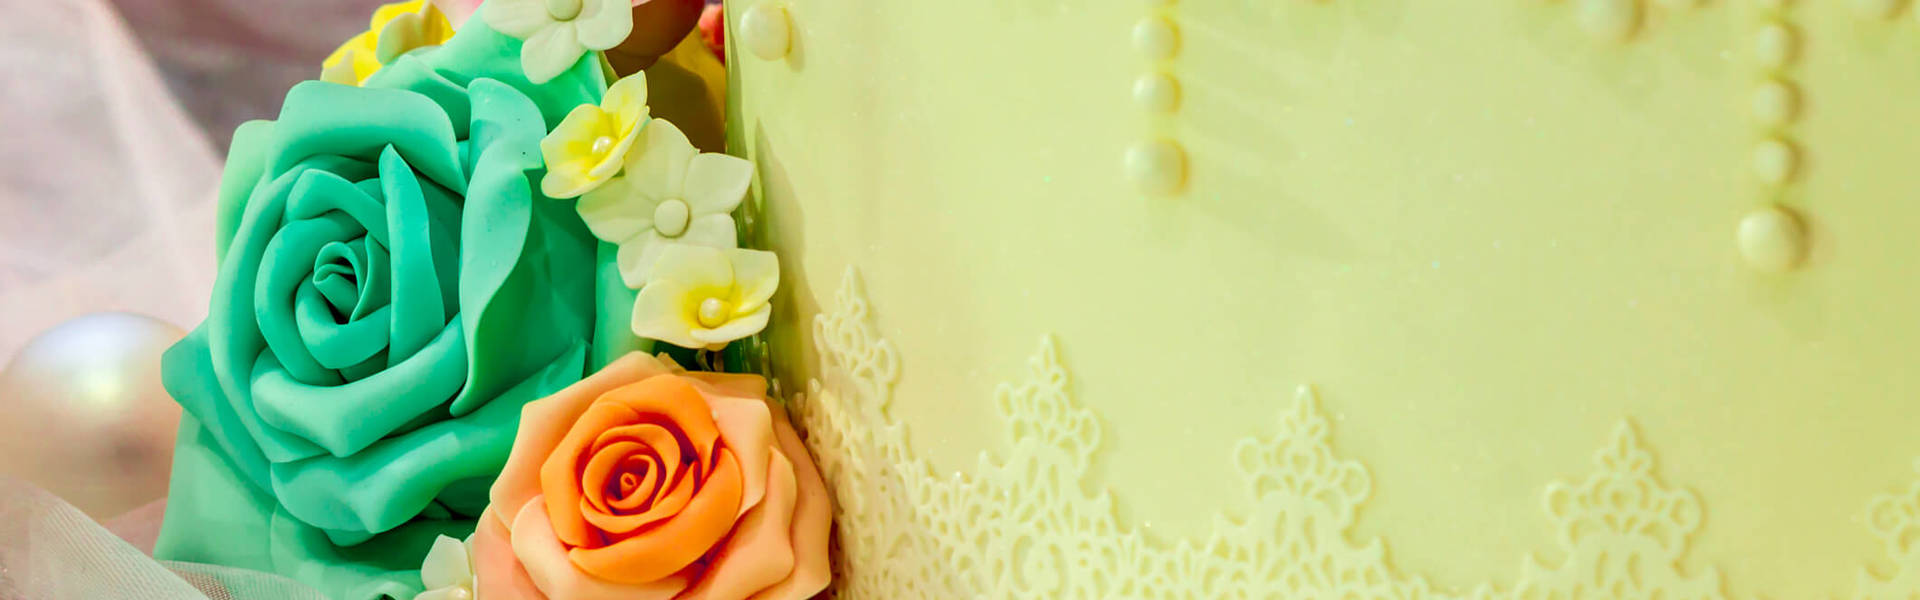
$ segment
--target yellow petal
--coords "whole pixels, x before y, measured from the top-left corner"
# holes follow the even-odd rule
[[[663,280],[675,282],[693,291],[714,290],[708,297],[725,297],[734,284],[733,264],[722,250],[705,246],[673,244],[663,248],[649,280],[649,284]]]
[[[779,281],[779,269],[777,256],[774,252],[742,249],[726,250],[734,278],[733,295],[731,299],[737,313],[748,313],[764,308],[777,288]]]
[[[698,305],[703,299],[690,292],[689,288],[673,281],[655,279],[642,288],[635,301],[631,326],[634,333],[641,337],[669,343],[686,348],[700,348],[705,344],[692,336],[692,332],[700,327],[697,321]]]
[[[614,116],[624,130],[636,128],[649,113],[648,103],[648,83],[644,71],[616,81],[607,91],[600,104],[602,110]]]
[[[638,139],[638,128],[617,124],[614,128],[618,136],[616,144],[603,155],[599,156],[599,161],[589,171],[590,176],[599,179],[611,178],[623,169],[625,156]],[[611,113],[607,113],[610,120],[616,121],[619,117]]]
[[[542,193],[552,198],[568,198],[580,196],[605,182],[611,174],[595,177],[592,171],[601,158],[594,150],[594,145],[599,138],[615,136],[609,117],[595,105],[579,105],[574,108],[551,133],[541,140],[540,149],[548,171],[542,182]]]
[[[343,85],[356,86],[361,82],[355,68],[357,50],[344,46],[323,64],[320,80]]]
[[[763,330],[770,318],[771,308],[770,304],[762,304],[757,310],[744,314],[736,314],[734,318],[719,327],[711,329],[700,329],[696,322],[696,328],[690,331],[690,337],[699,342],[709,349],[717,349],[732,341],[751,336]]]
[[[401,2],[385,4],[377,8],[370,19],[369,31],[380,31],[390,22],[407,14],[417,14],[423,12],[427,4],[425,0],[410,0]]]

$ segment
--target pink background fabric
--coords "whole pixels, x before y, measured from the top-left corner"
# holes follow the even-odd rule
[[[213,277],[212,206],[222,155],[232,128],[245,120],[273,117],[288,86],[316,75],[320,60],[345,38],[364,28],[376,0],[0,0],[0,133],[0,366],[36,333],[89,311],[122,310],[148,314],[189,329],[203,317]]]
[[[212,203],[231,128],[248,119],[274,118],[286,88],[317,73],[320,60],[345,38],[363,30],[376,0],[0,0],[0,323],[0,366],[4,366],[35,334],[85,313],[118,310],[148,314],[189,329],[203,318],[214,276]],[[135,551],[150,552],[164,511],[164,499],[105,523]],[[19,508],[28,498],[0,492],[0,505]]]

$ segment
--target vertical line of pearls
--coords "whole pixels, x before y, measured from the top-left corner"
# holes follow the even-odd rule
[[[1176,195],[1184,189],[1186,177],[1186,153],[1166,132],[1180,104],[1179,82],[1172,74],[1171,65],[1180,50],[1180,35],[1174,16],[1174,0],[1145,0],[1149,12],[1132,29],[1132,45],[1148,63],[1147,69],[1137,76],[1133,83],[1132,95],[1135,103],[1149,114],[1155,132],[1129,146],[1125,151],[1124,164],[1127,175],[1142,192],[1158,196]]]
[[[1798,33],[1787,20],[1792,0],[1759,0],[1761,17],[1751,39],[1752,58],[1761,75],[1750,91],[1749,110],[1760,134],[1750,158],[1753,177],[1763,187],[1764,203],[1747,214],[1738,226],[1739,249],[1747,264],[1757,270],[1771,272],[1787,271],[1799,265],[1806,252],[1806,231],[1798,215],[1779,201],[1796,176],[1800,160],[1799,151],[1791,135],[1791,128],[1798,116],[1800,93],[1790,73],[1798,59],[1800,42]]]

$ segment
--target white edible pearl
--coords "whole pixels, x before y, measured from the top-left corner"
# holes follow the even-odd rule
[[[1767,81],[1755,89],[1752,99],[1752,110],[1756,118],[1764,125],[1777,127],[1785,124],[1793,118],[1797,108],[1797,98],[1793,87],[1784,81]]]
[[[1799,264],[1806,251],[1806,233],[1798,218],[1784,208],[1769,206],[1755,211],[1743,218],[1738,227],[1738,240],[1740,252],[1750,267],[1763,272],[1783,272],[1791,269]]]
[[[594,155],[604,157],[611,149],[616,141],[610,136],[600,136],[592,143],[591,150]]]
[[[725,324],[727,308],[722,300],[715,298],[706,298],[700,305],[697,314],[700,326],[708,328],[715,328]]]
[[[1793,147],[1788,143],[1779,139],[1770,139],[1762,142],[1755,149],[1753,158],[1755,174],[1764,183],[1771,185],[1780,185],[1792,178],[1796,165],[1796,157]]]
[[[1138,22],[1132,32],[1134,47],[1148,60],[1162,60],[1172,58],[1178,49],[1178,30],[1171,21],[1160,17],[1149,17]]]
[[[1762,27],[1755,35],[1753,51],[1763,67],[1771,69],[1780,69],[1789,65],[1794,58],[1796,42],[1793,30],[1780,23],[1772,23]]]
[[[1178,83],[1171,77],[1161,73],[1142,74],[1134,83],[1133,92],[1135,101],[1143,108],[1152,112],[1164,113],[1173,111],[1178,103]]]
[[[1124,162],[1126,173],[1142,191],[1152,195],[1172,195],[1182,188],[1185,177],[1185,158],[1182,150],[1171,142],[1163,140],[1151,140],[1136,143],[1126,151]]]
[[[690,208],[687,203],[679,199],[670,199],[660,203],[656,208],[653,220],[656,231],[664,237],[675,238],[685,233],[690,223]]]
[[[789,17],[785,8],[776,2],[765,1],[748,8],[742,16],[738,26],[742,43],[752,54],[764,60],[774,60],[782,58],[789,52],[791,41]]]

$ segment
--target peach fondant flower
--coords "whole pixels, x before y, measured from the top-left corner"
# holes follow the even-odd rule
[[[557,600],[710,598],[715,599],[804,599],[823,589],[828,582],[827,541],[831,508],[824,483],[782,410],[765,400],[765,380],[753,375],[685,372],[669,361],[634,352],[557,394],[526,405],[510,459],[491,491],[491,502],[474,536],[474,560],[482,598],[549,598]]]

